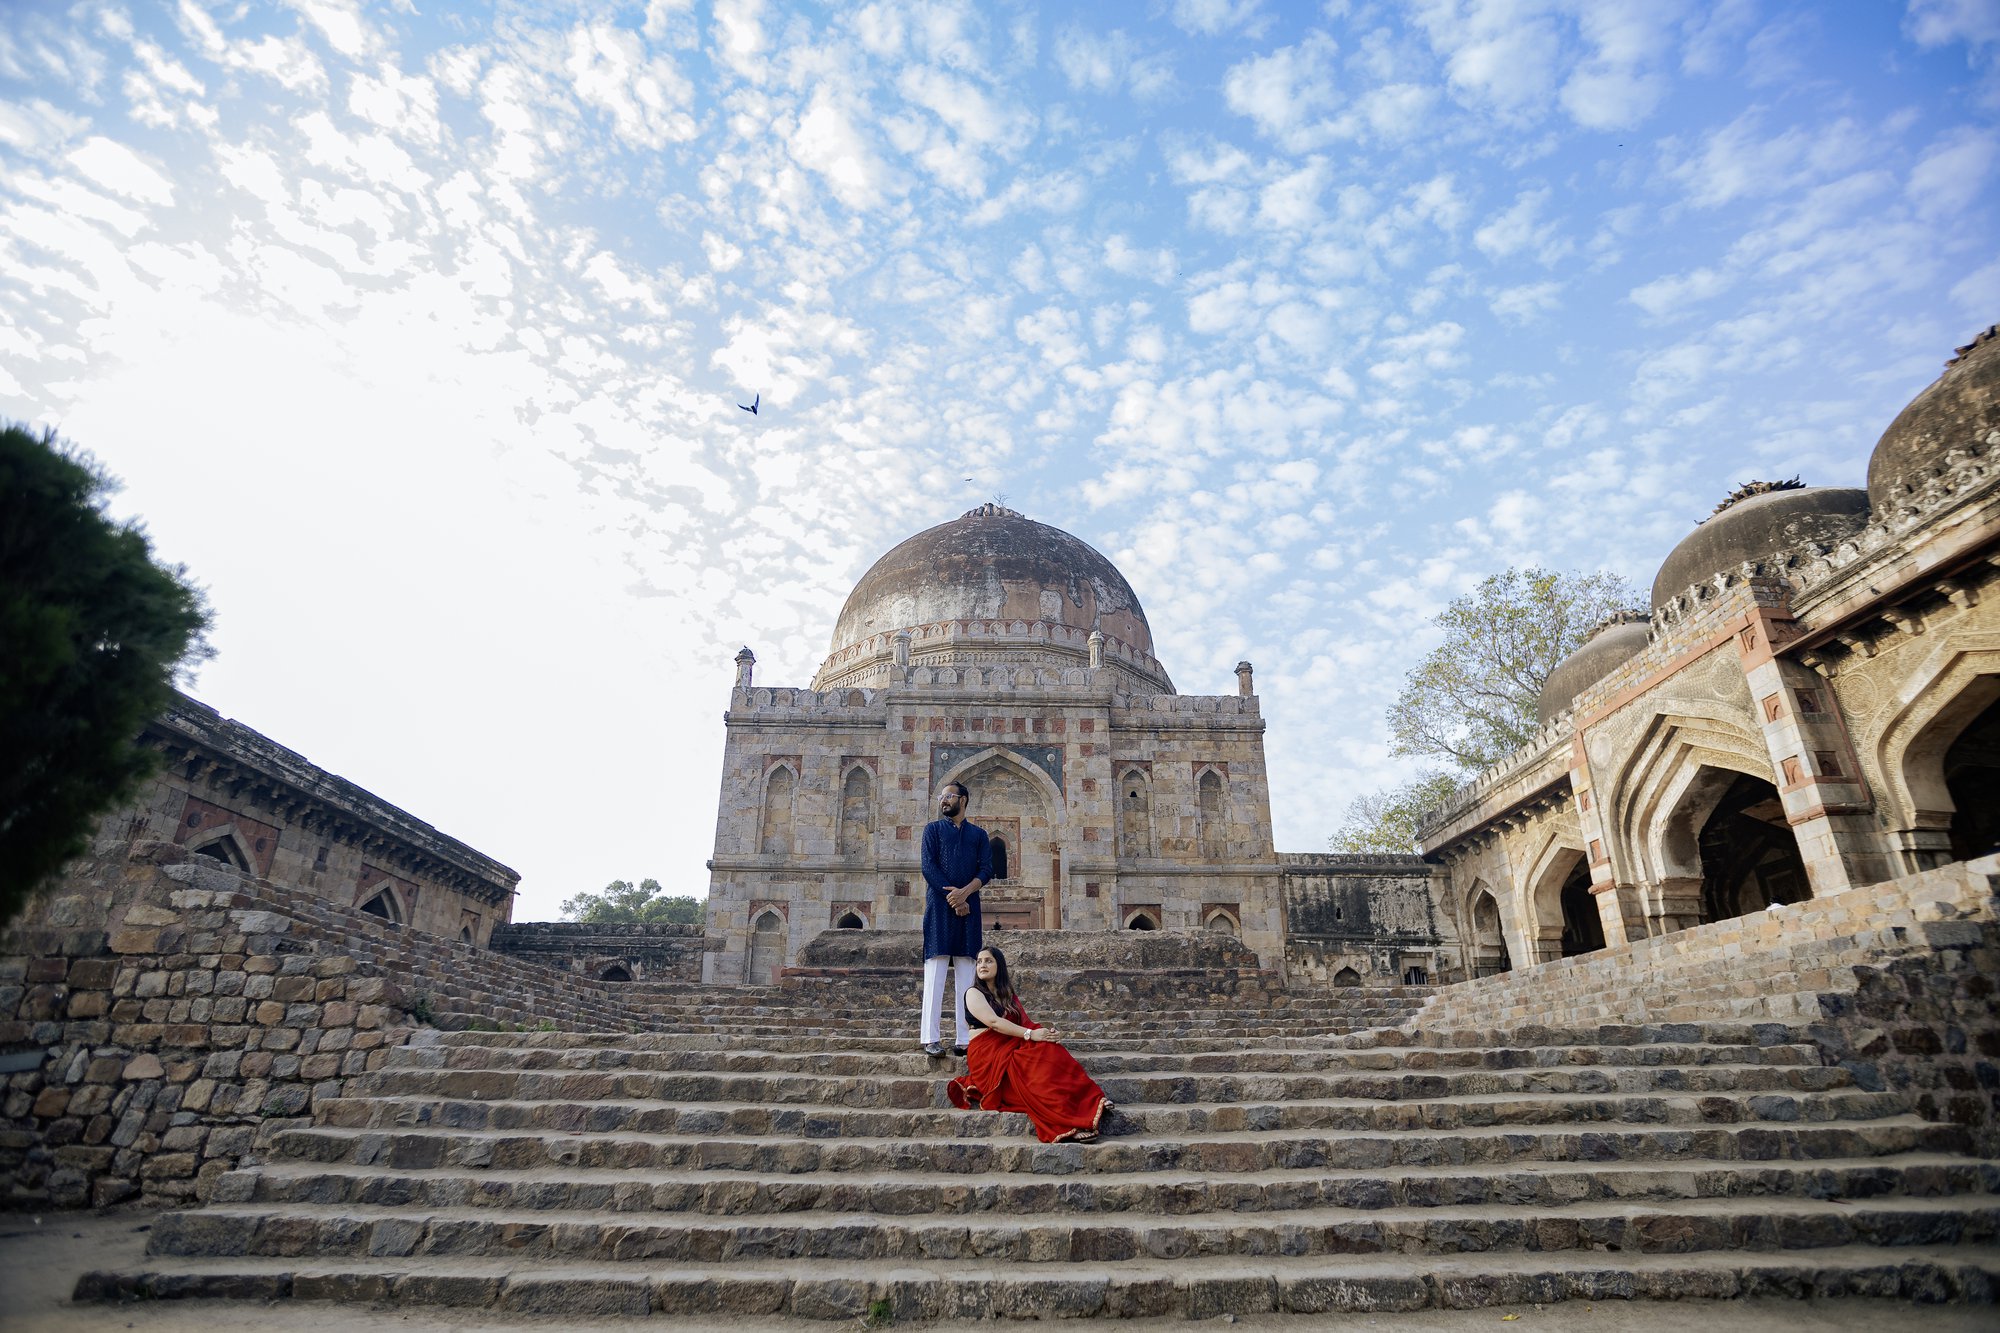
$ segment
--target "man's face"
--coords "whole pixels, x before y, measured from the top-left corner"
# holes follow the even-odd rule
[[[941,793],[939,799],[939,809],[944,818],[955,818],[963,810],[965,802],[962,793],[954,786],[947,786]]]

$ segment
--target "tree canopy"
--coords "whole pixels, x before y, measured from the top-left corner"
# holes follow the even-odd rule
[[[626,924],[659,923],[700,924],[705,920],[706,900],[687,896],[667,896],[657,879],[647,878],[635,885],[625,880],[613,880],[602,893],[581,893],[564,901],[560,908],[563,919],[594,924]]]
[[[1590,630],[1609,614],[1633,606],[1638,594],[1624,578],[1608,572],[1554,572],[1532,567],[1490,575],[1471,593],[1452,602],[1433,622],[1444,631],[1444,640],[1413,668],[1388,715],[1394,754],[1442,761],[1465,776],[1487,767],[1527,743],[1538,729],[1537,708],[1542,687],[1557,664],[1582,644]]]
[[[1328,850],[1337,853],[1360,854],[1376,853],[1415,854],[1418,823],[1422,816],[1449,796],[1461,782],[1451,773],[1433,773],[1387,790],[1356,797],[1346,809],[1346,821],[1329,839]]]
[[[1347,808],[1346,821],[1328,840],[1333,852],[1414,852],[1418,821],[1472,775],[1525,745],[1539,729],[1538,708],[1541,690],[1557,664],[1583,644],[1590,631],[1608,615],[1638,603],[1638,592],[1621,576],[1606,572],[1553,572],[1529,566],[1488,576],[1470,593],[1451,602],[1434,620],[1445,637],[1409,674],[1387,717],[1394,754],[1442,765],[1403,785],[1357,797]]]
[[[94,822],[153,773],[158,756],[137,744],[141,731],[167,705],[177,674],[211,654],[204,637],[210,618],[204,599],[181,568],[160,565],[138,524],[113,522],[103,508],[117,486],[91,459],[49,433],[0,422],[0,674],[0,922],[11,920],[63,865],[84,851]]]

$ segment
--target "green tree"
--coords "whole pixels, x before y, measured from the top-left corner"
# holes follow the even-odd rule
[[[1590,630],[1607,615],[1634,605],[1638,594],[1624,578],[1612,573],[1553,572],[1531,567],[1488,576],[1470,595],[1456,599],[1432,622],[1444,631],[1444,640],[1411,671],[1388,716],[1394,754],[1442,761],[1466,777],[1494,763],[1529,741],[1539,728],[1537,711],[1541,689],[1557,664],[1582,644]]]
[[[1346,822],[1329,837],[1329,852],[1359,854],[1379,853],[1412,854],[1417,851],[1417,827],[1422,816],[1446,799],[1462,782],[1458,776],[1437,771],[1388,790],[1355,797],[1346,809]]]
[[[1346,822],[1328,840],[1334,852],[1414,851],[1418,823],[1467,779],[1526,744],[1539,730],[1538,708],[1541,691],[1554,667],[1583,643],[1591,630],[1607,616],[1637,604],[1639,594],[1623,577],[1607,572],[1554,572],[1532,567],[1489,575],[1471,593],[1452,602],[1433,622],[1444,632],[1443,641],[1410,672],[1387,717],[1395,755],[1427,760],[1438,766],[1412,782],[1356,798],[1346,810]]]
[[[84,851],[94,822],[153,773],[158,756],[137,744],[144,725],[166,707],[177,675],[212,654],[204,638],[210,618],[204,599],[181,568],[157,564],[141,527],[109,519],[104,506],[117,485],[94,461],[48,432],[0,422],[0,671],[0,922],[11,920],[66,863]]]
[[[581,893],[566,900],[560,907],[564,919],[593,924],[622,924],[659,923],[700,924],[705,918],[706,900],[685,896],[668,897],[657,880],[648,877],[636,885],[624,880],[614,880],[600,893]]]

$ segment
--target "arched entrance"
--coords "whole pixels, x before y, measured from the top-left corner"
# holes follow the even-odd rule
[[[981,892],[981,919],[988,929],[1041,929],[1050,927],[1049,907],[1059,844],[1045,775],[1030,772],[1012,755],[990,751],[944,779],[962,781],[971,791],[967,815],[994,839],[995,881]]]
[[[1473,977],[1489,976],[1511,971],[1511,961],[1505,940],[1497,901],[1483,885],[1478,885],[1473,894],[1468,915],[1471,925],[1471,967]]]
[[[1944,782],[1954,806],[1949,829],[1952,856],[1958,860],[1972,859],[2000,849],[2000,699],[1979,712],[1946,751],[1943,761]]]
[[[784,948],[784,920],[777,912],[766,910],[759,915],[753,923],[744,979],[745,984],[767,986],[776,984],[777,974],[783,964]]]
[[[1812,896],[1805,867],[1774,784],[1745,774],[1732,774],[1733,780],[1723,790],[1702,826],[1698,838],[1701,873],[1701,921],[1705,923],[1733,918],[1776,904],[1799,902]]]
[[[1561,934],[1561,956],[1567,958],[1603,949],[1606,943],[1596,897],[1591,892],[1591,873],[1586,860],[1579,854],[1560,888]]]

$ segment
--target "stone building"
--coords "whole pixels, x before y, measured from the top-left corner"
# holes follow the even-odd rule
[[[1865,488],[1754,483],[1733,494],[1666,556],[1653,583],[1650,612],[1613,618],[1551,675],[1541,699],[1542,729],[1530,744],[1479,776],[1424,822],[1421,846],[1448,869],[1447,906],[1462,926],[1467,967],[1477,976],[1557,959],[1910,874],[1991,851],[2000,833],[2000,694],[2000,481],[1992,462],[2000,437],[2000,334],[1989,328],[1890,424],[1871,455]]]
[[[440,936],[485,946],[495,925],[509,921],[518,873],[213,709],[177,693],[171,705],[142,733],[142,743],[165,757],[159,772],[127,803],[104,818],[95,839],[98,859],[119,846],[131,849],[149,842],[171,844],[270,881]]]
[[[995,839],[996,881],[981,895],[987,929],[1219,929],[1239,937],[1270,968],[1282,967],[1284,930],[1278,861],[1273,848],[1261,718],[1249,663],[1238,664],[1236,693],[1181,695],[1154,654],[1150,627],[1133,589],[1107,559],[1075,537],[991,504],[900,543],[863,575],[838,616],[829,652],[809,688],[757,685],[746,647],[731,696],[711,881],[705,981],[765,983],[828,928],[918,929],[924,904],[918,842],[943,783],[963,780],[972,790],[970,817]]]

